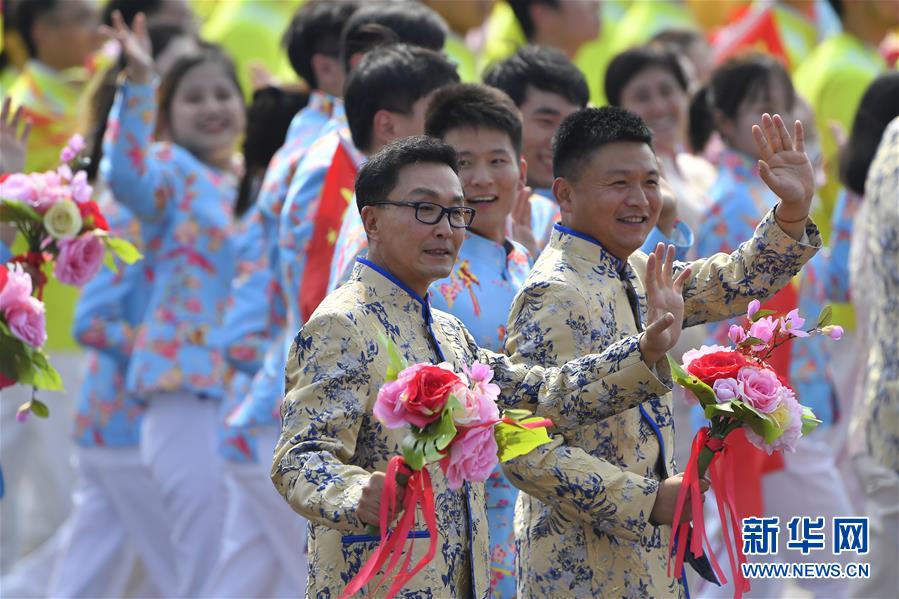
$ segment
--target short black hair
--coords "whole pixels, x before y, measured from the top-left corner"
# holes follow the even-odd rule
[[[346,85],[344,97],[346,116],[355,146],[364,152],[370,148],[372,141],[372,123],[375,115],[380,109],[410,115],[415,103],[438,88],[460,81],[455,66],[440,52],[405,44],[393,44],[376,48],[367,53],[357,67],[351,72]]]
[[[124,22],[131,28],[134,20],[137,14],[142,13],[147,16],[151,15],[162,9],[164,0],[108,0],[103,9],[101,17],[103,23],[108,26],[112,26],[112,16],[115,11],[121,12]]]
[[[372,25],[378,25],[392,32],[396,37],[396,41],[437,51],[442,51],[448,32],[447,25],[440,15],[430,8],[420,3],[372,1],[357,9],[346,23],[341,34],[341,54],[342,60],[349,70],[348,64],[352,54],[360,50],[348,46],[348,41],[359,37],[358,29]],[[369,26],[367,31],[374,31]]]
[[[422,164],[446,164],[457,174],[459,169],[455,151],[452,147],[441,140],[428,136],[415,136],[396,140],[388,144],[371,157],[359,170],[355,183],[356,201],[360,214],[364,207],[386,199],[396,186],[401,169],[411,165]]]
[[[873,81],[864,93],[856,113],[848,142],[841,152],[839,161],[841,182],[849,189],[859,195],[864,194],[868,171],[874,158],[884,132],[891,121],[899,115],[899,103],[895,102],[899,94],[899,72],[893,71],[882,74]]]
[[[775,57],[759,52],[748,52],[729,59],[715,69],[709,81],[695,93],[691,101],[689,113],[689,137],[690,145],[694,152],[702,152],[716,128],[714,113],[718,111],[730,119],[736,119],[740,107],[745,100],[751,99],[759,92],[767,93],[778,80],[784,87],[788,95],[788,109],[792,109],[795,98],[795,91],[790,76],[784,67]]]
[[[15,23],[25,45],[29,56],[33,58],[37,56],[37,46],[32,34],[32,29],[36,21],[42,16],[53,11],[59,5],[61,0],[18,0],[15,10]]]
[[[610,104],[614,106],[620,106],[622,92],[631,80],[645,70],[654,67],[660,68],[671,74],[684,92],[688,91],[688,85],[687,78],[680,63],[675,55],[667,50],[644,46],[630,49],[615,56],[607,68],[605,76],[605,94]]]
[[[519,111],[511,99],[503,92],[487,85],[466,83],[447,86],[436,92],[428,108],[425,123],[425,134],[443,139],[448,131],[466,128],[497,130],[508,135],[516,156],[520,156],[522,148],[522,119]]]
[[[309,0],[296,12],[284,34],[282,42],[294,71],[314,90],[319,86],[312,64],[312,58],[316,53],[336,58],[340,57],[340,39],[344,24],[358,8],[359,4],[354,0],[343,0],[336,2],[329,0]]]
[[[541,4],[556,8],[559,6],[558,0],[507,0],[527,40],[531,41],[536,32],[535,27],[530,12],[531,7],[536,4]]]
[[[553,172],[555,177],[562,177],[574,181],[580,177],[582,169],[594,152],[604,145],[617,142],[632,142],[645,143],[652,149],[652,133],[641,118],[632,113],[617,107],[608,106],[600,108],[585,108],[568,116],[561,124],[553,140]]]
[[[697,43],[707,43],[702,33],[695,29],[683,27],[674,27],[661,30],[650,38],[649,45],[654,46],[660,46],[668,49],[673,52],[687,52],[691,46]]]
[[[564,54],[557,50],[538,46],[525,46],[518,49],[512,56],[490,67],[483,77],[484,83],[502,90],[520,107],[526,99],[528,85],[546,92],[558,94],[573,104],[582,108],[586,106],[589,100],[589,89],[584,75]]]

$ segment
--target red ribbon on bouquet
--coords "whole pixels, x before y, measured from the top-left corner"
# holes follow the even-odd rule
[[[413,577],[433,559],[437,548],[437,524],[433,490],[429,473],[426,468],[416,471],[409,469],[401,456],[394,456],[389,462],[385,474],[385,482],[382,491],[380,507],[380,543],[371,556],[341,594],[340,599],[347,599],[359,591],[373,579],[387,561],[387,567],[372,591],[377,589],[394,570],[403,554],[403,546],[414,525],[417,509],[420,505],[429,534],[429,546],[425,555],[410,569],[414,539],[412,539],[402,564],[396,574],[387,594],[388,599],[394,597],[405,585]],[[396,494],[397,476],[401,473],[408,476],[403,502],[403,513],[394,530],[388,531],[391,516],[396,513]]]
[[[688,497],[691,503],[693,534],[690,540],[690,551],[697,558],[703,556],[703,544],[708,548],[708,560],[722,584],[728,582],[712,551],[706,533],[702,507],[698,459],[702,450],[706,448],[713,453],[707,469],[716,499],[722,531],[734,581],[734,599],[738,599],[751,588],[749,582],[742,574],[742,565],[746,560],[742,550],[742,538],[739,519],[735,506],[735,463],[732,452],[728,451],[728,441],[709,436],[709,427],[702,427],[694,438],[690,457],[684,472],[684,482],[680,489],[675,508],[673,523],[679,521]],[[683,564],[690,527],[690,522],[678,524],[669,541],[668,570],[670,576],[671,553],[677,543],[676,551],[674,577],[679,579],[683,570]],[[730,522],[730,530],[728,526],[728,517]]]

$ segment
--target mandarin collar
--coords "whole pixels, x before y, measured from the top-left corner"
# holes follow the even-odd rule
[[[357,257],[352,277],[372,287],[395,300],[397,304],[406,305],[411,302],[416,303],[426,323],[430,324],[433,319],[430,305],[427,295],[422,297],[384,267],[378,265],[363,257]]]
[[[622,261],[605,248],[600,241],[589,235],[565,226],[560,223],[555,223],[550,245],[559,249],[568,255],[580,258],[592,264],[604,265],[614,271],[620,276],[625,275],[629,270],[627,261]]]

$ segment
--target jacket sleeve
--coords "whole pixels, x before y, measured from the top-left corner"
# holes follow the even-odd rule
[[[362,531],[365,527],[354,515],[362,490],[370,475],[365,469],[347,464],[356,451],[356,444],[366,411],[366,402],[378,390],[369,371],[373,348],[364,344],[362,336],[348,319],[322,315],[309,321],[300,331],[289,352],[286,369],[286,395],[281,409],[282,432],[275,451],[271,475],[276,487],[295,511],[310,520],[332,528]]]
[[[653,397],[666,395],[671,389],[656,376],[643,360],[637,336],[628,336],[613,344],[600,353],[591,353],[591,336],[595,332],[587,314],[586,302],[579,295],[575,298],[558,292],[557,283],[539,283],[524,288],[515,298],[510,315],[505,355],[480,349],[480,360],[494,369],[494,382],[500,386],[502,407],[528,409],[553,420],[556,430],[563,431],[606,418],[635,407]],[[559,355],[581,357],[565,362]],[[574,351],[567,351],[573,340],[576,347]]]
[[[117,201],[124,203],[140,220],[161,221],[174,206],[170,199],[177,196],[174,184],[172,157],[172,147],[152,144],[156,117],[156,83],[138,84],[126,80],[120,87],[110,113],[106,136],[104,140],[104,159],[101,166],[103,175]]]
[[[772,209],[757,227],[750,240],[743,242],[732,254],[720,253],[690,263],[692,272],[684,287],[684,327],[722,320],[745,313],[749,303],[755,299],[766,300],[787,284],[815,254],[823,246],[817,227],[809,219],[803,240],[798,241],[786,234],[775,221]],[[641,269],[645,273],[646,255],[638,254],[632,260],[642,262]],[[679,273],[688,264],[676,263],[675,270]]]
[[[562,436],[556,435],[551,443],[537,448],[529,453],[503,463],[503,471],[513,485],[553,509],[554,513],[567,521],[578,522],[595,530],[621,539],[649,543],[657,528],[648,521],[656,499],[659,482],[622,469],[608,461],[591,455],[580,448],[566,444]]]

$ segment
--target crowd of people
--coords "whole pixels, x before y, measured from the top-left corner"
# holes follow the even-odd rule
[[[79,291],[52,281],[44,288],[49,354],[66,391],[46,394],[52,417],[16,422],[16,408],[33,394],[25,385],[2,389],[0,596],[9,597],[337,597],[374,551],[386,463],[403,446],[400,433],[379,425],[371,410],[389,364],[381,339],[389,338],[409,363],[489,364],[504,408],[524,408],[553,420],[552,442],[497,468],[486,482],[453,490],[433,467],[439,541],[436,556],[401,591],[409,597],[726,597],[734,584],[718,585],[706,559],[694,557],[680,580],[667,573],[669,538],[691,440],[705,417],[672,382],[665,357],[714,343],[723,344],[751,300],[813,320],[827,304],[846,333],[837,344],[817,336],[777,349],[770,362],[822,422],[793,452],[769,455],[740,440],[739,515],[778,517],[783,535],[794,516],[829,519],[840,517],[870,517],[870,552],[861,556],[792,552],[786,543],[750,562],[868,562],[868,578],[757,579],[746,597],[896,597],[899,587],[899,195],[899,3],[893,0],[107,0],[2,0],[4,36],[0,64],[0,174],[51,170],[72,134],[86,140],[78,162],[89,175],[112,233],[135,243],[144,257],[134,265],[105,268]],[[14,229],[0,223],[0,264],[23,251]],[[716,552],[728,533],[709,527]],[[420,517],[411,538],[428,535]]]

